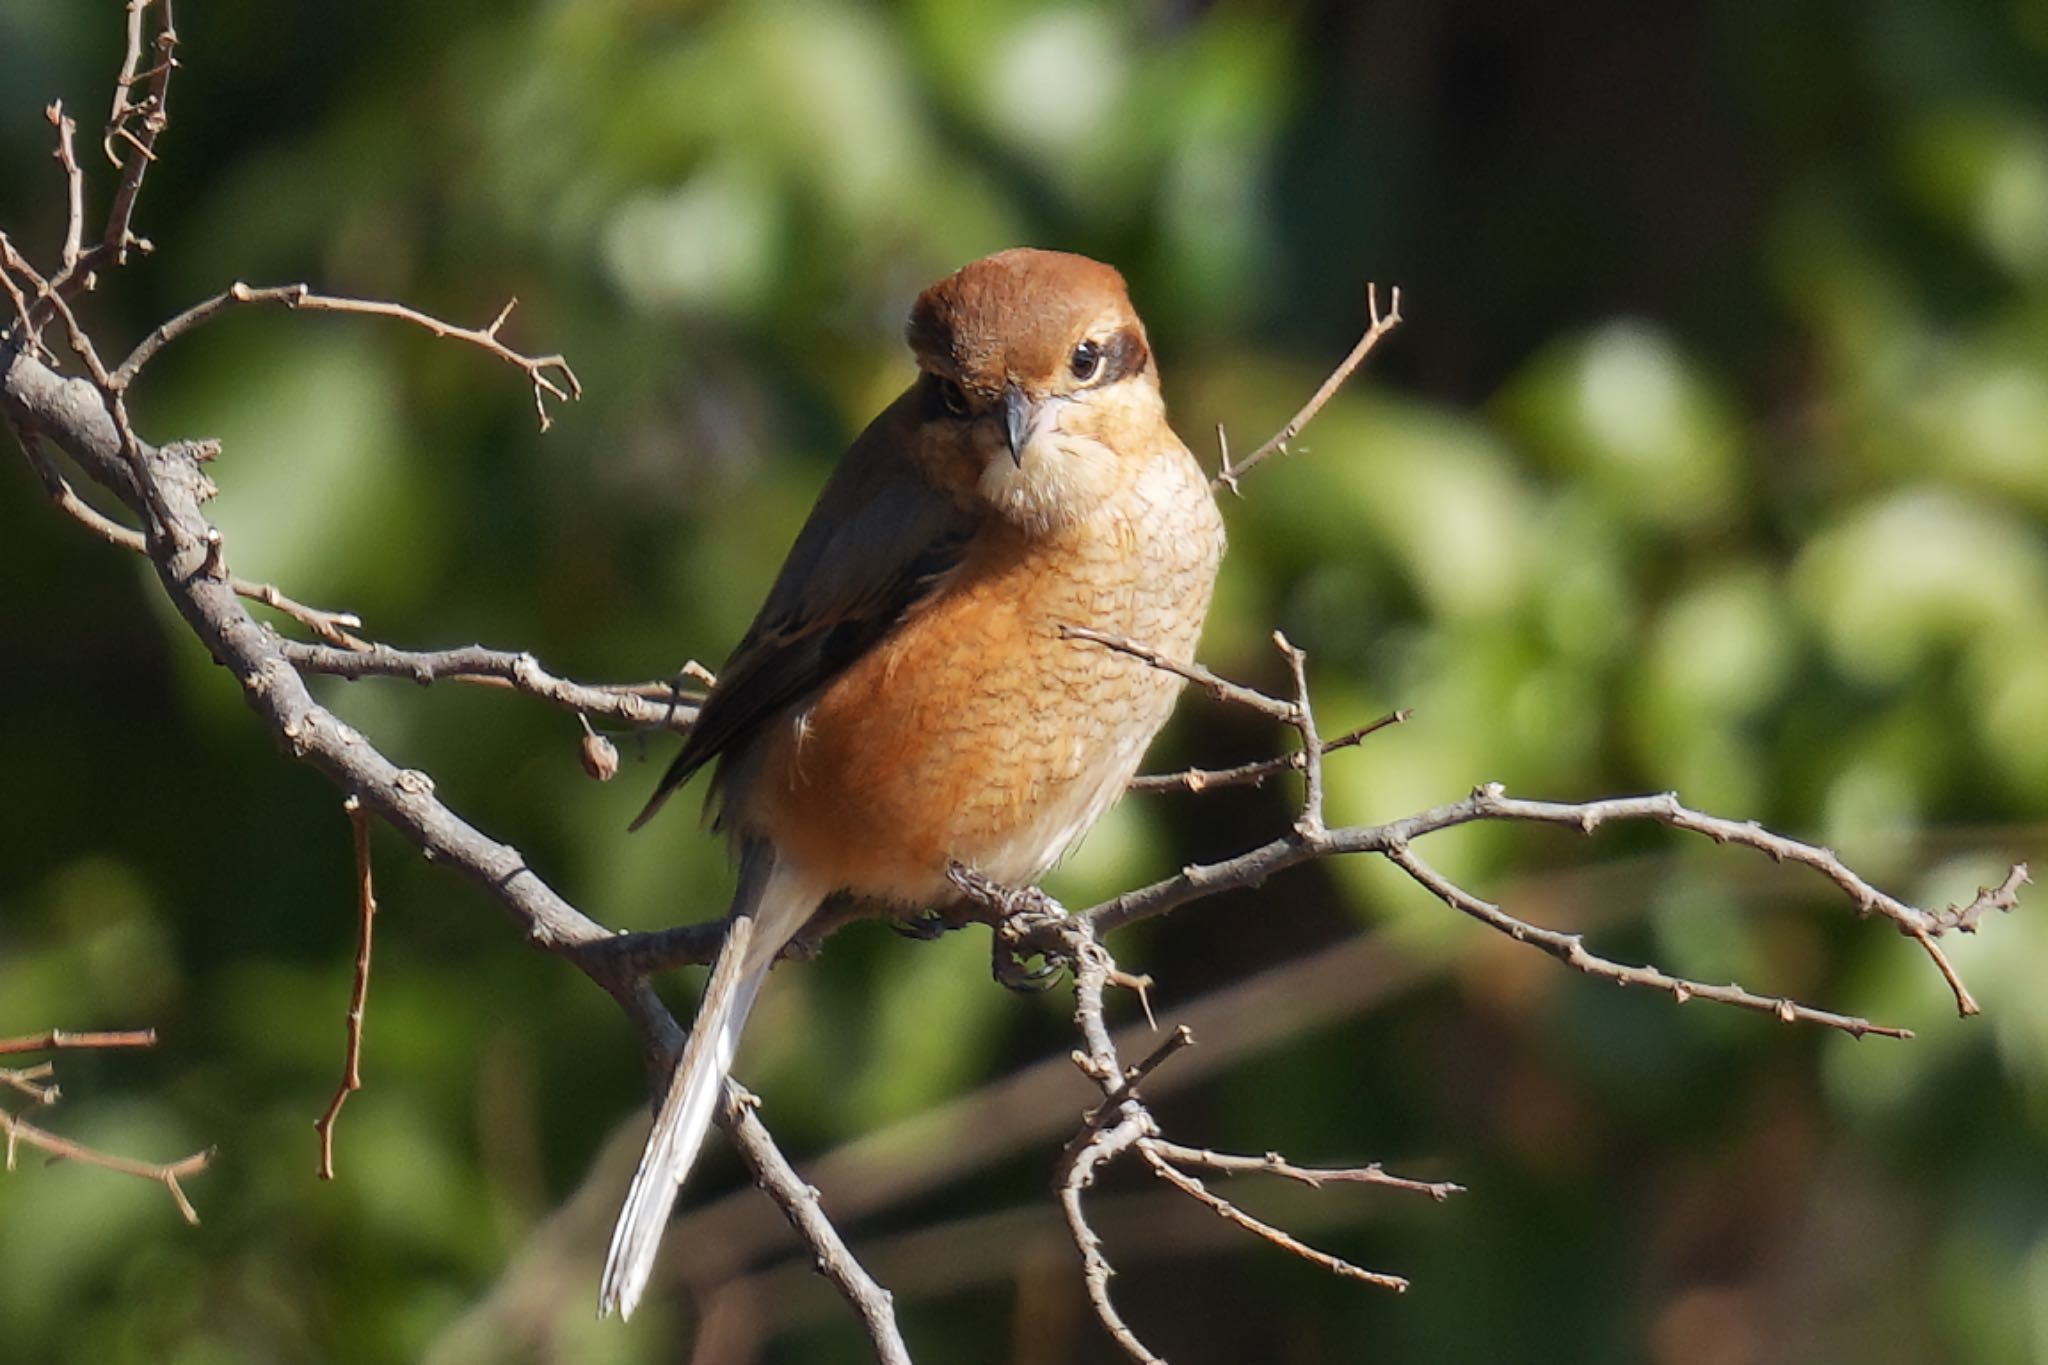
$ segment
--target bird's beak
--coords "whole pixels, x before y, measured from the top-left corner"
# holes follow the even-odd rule
[[[1005,386],[1002,398],[1006,442],[1014,463],[1021,468],[1023,450],[1028,442],[1036,413],[1035,406],[1016,384],[1012,383]]]

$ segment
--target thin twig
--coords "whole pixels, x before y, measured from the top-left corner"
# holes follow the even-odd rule
[[[1282,1229],[1256,1218],[1209,1190],[1199,1179],[1177,1169],[1159,1151],[1141,1138],[1135,1145],[1157,1175],[1227,1220],[1263,1239],[1334,1274],[1398,1292],[1405,1292],[1410,1283],[1403,1277],[1367,1270],[1341,1258],[1307,1245]]]
[[[531,654],[476,645],[441,650],[411,651],[380,643],[362,643],[360,648],[341,648],[280,639],[278,650],[294,667],[306,673],[352,679],[375,677],[402,678],[423,686],[444,681],[511,689],[581,715],[593,715],[643,728],[686,731],[694,721],[703,696],[680,691],[673,681],[655,681],[627,684],[585,684],[562,678],[548,671]]]
[[[1076,1067],[1100,1088],[1104,1098],[1065,1147],[1055,1172],[1054,1187],[1075,1246],[1082,1256],[1084,1288],[1102,1326],[1133,1360],[1149,1365],[1164,1365],[1118,1313],[1108,1288],[1114,1269],[1086,1215],[1083,1194],[1094,1182],[1096,1172],[1156,1130],[1155,1122],[1131,1089],[1135,1081],[1122,1065],[1103,1015],[1105,991],[1116,964],[1083,923],[1065,917],[1059,921],[1068,939],[1065,953],[1071,967],[1075,992],[1074,1018],[1084,1046],[1072,1056]],[[1187,1045],[1169,1038],[1155,1051],[1153,1065]],[[1042,931],[1035,921],[1031,931]]]
[[[147,247],[131,233],[133,214],[147,168],[155,159],[155,143],[169,124],[168,95],[170,77],[178,64],[174,55],[178,43],[172,0],[128,0],[128,36],[102,144],[106,156],[121,170],[104,235],[94,254],[104,255],[117,265],[125,264],[129,247]],[[160,11],[155,38],[146,42],[144,14],[153,7]],[[155,63],[146,70],[140,69],[145,46],[154,49]],[[132,88],[145,81],[149,88],[140,101],[129,99]],[[125,157],[115,151],[116,142],[125,144],[134,154]]]
[[[1135,658],[1153,667],[1180,677],[1221,701],[1247,708],[1291,726],[1298,724],[1296,708],[1292,703],[1223,678],[1200,665],[1174,660],[1148,645],[1116,634],[1078,625],[1062,624],[1058,628],[1062,638],[1091,642]]]
[[[54,1105],[61,1097],[61,1089],[54,1081],[54,1064],[46,1061],[26,1068],[0,1068],[0,1083],[26,1096],[39,1105]]]
[[[1149,1076],[1167,1061],[1195,1042],[1193,1032],[1186,1024],[1176,1025],[1151,1052],[1137,1063],[1126,1069],[1123,1089],[1128,1093],[1135,1093]]]
[[[1223,769],[1190,768],[1170,773],[1140,775],[1130,781],[1129,790],[1140,792],[1182,791],[1197,794],[1216,789],[1239,786],[1261,787],[1266,778],[1280,773],[1302,770],[1305,765],[1305,751],[1296,751]],[[1320,744],[1324,755],[1357,745],[1369,735],[1412,719],[1412,710],[1403,708]]]
[[[65,173],[67,185],[67,224],[61,252],[62,267],[67,271],[74,269],[80,256],[84,224],[84,176],[75,154],[76,122],[63,113],[62,101],[55,101],[46,109],[46,116],[58,134],[55,155]]]
[[[1774,834],[1754,821],[1735,821],[1685,808],[1674,793],[1573,804],[1511,799],[1494,783],[1473,794],[1485,818],[1534,821],[1575,826],[1588,835],[1608,821],[1647,820],[1762,852],[1776,861],[1806,866],[1830,880],[1849,898],[1859,915],[1875,914],[1894,923],[1902,934],[1914,939],[1928,953],[1952,989],[1960,1016],[1975,1015],[1980,1009],[1935,941],[1949,930],[1972,932],[1985,910],[2009,911],[2016,905],[2019,888],[2030,880],[2026,864],[2015,864],[1999,887],[1983,889],[1971,904],[1936,913],[1920,909],[1880,891],[1843,863],[1833,850]]]
[[[1980,886],[1976,896],[1969,902],[1948,907],[1931,915],[1934,923],[1927,931],[1933,934],[1943,933],[1951,929],[1964,933],[1975,933],[1984,915],[1992,911],[2007,913],[2016,908],[2020,888],[2032,882],[2028,864],[2021,863],[2012,866],[2003,880],[1995,886]]]
[[[1934,913],[1905,903],[1874,888],[1828,850],[1773,833],[1752,821],[1733,821],[1691,810],[1670,793],[1569,804],[1509,798],[1498,784],[1488,784],[1459,801],[1379,825],[1342,827],[1312,837],[1297,829],[1245,853],[1213,863],[1191,865],[1161,881],[1119,895],[1078,913],[1103,935],[1221,892],[1257,886],[1279,871],[1332,856],[1373,852],[1401,864],[1397,850],[1421,867],[1408,845],[1425,835],[1482,820],[1555,824],[1589,834],[1606,823],[1646,820],[1762,852],[1776,861],[1804,865],[1822,874],[1846,894],[1859,914],[1885,917],[1926,950],[1954,991],[1959,1014],[1970,1015],[1979,1008],[1935,941],[1947,932],[1969,932],[1988,910],[2010,911],[2028,877],[2025,864],[2016,865],[1998,887],[1984,888],[1970,904]],[[1659,975],[1657,979],[1631,974],[1627,982],[1724,1002],[1794,1020],[1822,1023],[1859,1035],[1909,1036],[1906,1032],[1740,990]],[[1521,922],[1492,907],[1498,921],[1474,909],[1487,904],[1456,887],[1449,888],[1470,903],[1454,902],[1429,880],[1419,879],[1434,894],[1504,931]],[[1561,941],[1539,944],[1532,925],[1529,934],[1511,934],[1561,957],[1570,949]],[[1632,974],[1639,970],[1609,964],[1615,971]],[[1607,970],[1595,974],[1621,980]]]
[[[130,249],[147,252],[151,243],[131,232],[133,215],[146,170],[155,159],[155,144],[168,124],[168,89],[178,43],[171,0],[127,0],[127,40],[102,141],[103,152],[120,171],[101,238],[88,250],[71,250],[72,234],[67,229],[67,250],[60,270],[40,293],[31,315],[38,321],[63,310],[63,301],[72,294],[93,288],[100,267],[125,265]],[[152,9],[160,11],[154,38],[149,38],[145,15]],[[140,68],[145,48],[153,49],[156,60],[147,70]],[[133,87],[146,83],[149,88],[139,101],[129,98]],[[73,186],[82,198],[82,170],[72,175]],[[116,152],[116,144],[125,145],[131,154],[124,156]],[[67,165],[67,173],[76,170],[75,156]],[[82,221],[82,205],[73,212]]]
[[[1822,1010],[1786,998],[1757,995],[1733,983],[1716,985],[1675,977],[1652,966],[1628,966],[1597,955],[1585,948],[1582,935],[1546,929],[1522,920],[1460,888],[1422,860],[1408,845],[1399,843],[1385,852],[1389,860],[1444,902],[1516,940],[1541,949],[1573,969],[1626,986],[1641,986],[1665,992],[1681,1003],[1695,997],[1771,1015],[1785,1022],[1807,1022],[1834,1028],[1858,1038],[1869,1034],[1900,1039],[1914,1036],[1908,1029],[1873,1024],[1865,1019]]]
[[[4,340],[10,333],[21,336],[23,345],[39,358],[55,364],[54,354],[43,343],[26,295],[14,280],[18,273],[34,287],[41,283],[40,275],[16,250],[6,233],[0,231],[0,290],[4,290],[14,310],[15,320],[0,330],[0,340]]]
[[[1305,405],[1271,438],[1238,463],[1232,464],[1220,424],[1217,430],[1221,447],[1221,470],[1213,481],[1214,486],[1240,492],[1239,484],[1244,475],[1274,453],[1284,451],[1300,432],[1320,411],[1377,346],[1384,337],[1401,323],[1401,289],[1397,286],[1390,290],[1390,305],[1385,315],[1380,312],[1377,284],[1368,285],[1368,306],[1370,325],[1348,355],[1330,374]]]
[[[346,1017],[346,1037],[343,1075],[325,1113],[313,1124],[321,1142],[317,1175],[324,1180],[334,1179],[333,1132],[341,1110],[349,1095],[362,1088],[360,1065],[365,1014],[371,967],[374,920],[377,908],[373,884],[368,813],[359,799],[350,795],[342,804],[350,822],[355,863],[358,916],[358,949],[349,1008]]]
[[[124,525],[94,507],[77,493],[60,468],[38,448],[31,436],[25,448],[53,503],[94,535],[112,546],[147,556],[149,547],[141,532]],[[291,598],[269,583],[253,581],[239,576],[230,576],[227,581],[238,595],[276,609],[338,647],[364,650],[370,646],[349,632],[363,624],[356,614],[317,608]]]
[[[48,1131],[0,1108],[0,1130],[6,1136],[5,1165],[7,1170],[15,1170],[17,1146],[26,1145],[46,1152],[55,1159],[71,1160],[120,1173],[141,1177],[165,1185],[186,1222],[197,1225],[199,1216],[182,1189],[181,1180],[206,1169],[214,1154],[211,1148],[167,1164],[147,1163],[102,1152]]]
[[[1228,1174],[1270,1174],[1314,1188],[1336,1183],[1367,1184],[1424,1195],[1439,1203],[1464,1191],[1464,1187],[1451,1182],[1427,1182],[1391,1175],[1377,1162],[1363,1167],[1323,1168],[1298,1166],[1272,1151],[1256,1158],[1181,1145],[1156,1136],[1146,1139],[1146,1145],[1160,1156],[1180,1166],[1192,1166]]]
[[[1304,779],[1304,796],[1296,824],[1296,830],[1307,838],[1318,838],[1325,832],[1322,760],[1324,749],[1314,719],[1305,672],[1306,656],[1281,631],[1275,631],[1272,638],[1287,662],[1294,683],[1293,718],[1291,723],[1300,736]]]
[[[399,303],[318,294],[302,283],[273,287],[254,287],[238,281],[227,290],[192,307],[151,331],[119,365],[112,376],[117,387],[125,387],[164,346],[237,305],[273,303],[295,310],[338,312],[393,318],[412,324],[439,338],[452,339],[475,346],[522,371],[530,383],[541,430],[547,430],[552,422],[545,400],[572,401],[581,397],[581,384],[563,355],[528,356],[505,345],[498,335],[517,301],[508,302],[491,323],[482,329],[459,326]]]
[[[326,646],[280,640],[280,649],[304,671],[346,678],[403,677],[422,685],[445,681],[512,689],[584,715],[589,713],[636,726],[686,731],[694,721],[702,695],[679,693],[672,682],[651,681],[631,684],[581,684],[553,675],[529,654],[474,646],[438,651],[408,651],[360,639],[349,632],[363,624],[357,614],[314,607],[291,598],[271,584],[230,575],[229,584],[239,596],[276,609],[329,642]],[[56,464],[32,443],[27,452],[54,504],[107,544],[147,556],[147,542],[141,533],[114,520],[81,498]],[[685,665],[685,672],[704,672],[695,662]]]
[[[52,1029],[39,1034],[0,1039],[0,1055],[10,1055],[36,1051],[90,1049],[143,1048],[156,1046],[157,1036],[155,1029],[80,1032]]]

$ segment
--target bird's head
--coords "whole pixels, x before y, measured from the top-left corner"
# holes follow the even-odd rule
[[[922,371],[917,386],[927,438],[935,447],[966,453],[975,493],[999,514],[1029,530],[1051,530],[1078,520],[1121,477],[1118,459],[1150,455],[1171,439],[1148,342],[1120,274],[1109,265],[1071,254],[1018,247],[978,260],[923,291],[912,310],[906,336]]]

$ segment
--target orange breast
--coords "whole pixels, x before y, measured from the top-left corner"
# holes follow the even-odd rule
[[[1126,516],[1114,512],[1047,543],[1000,526],[983,535],[942,594],[827,687],[811,708],[769,739],[737,813],[823,884],[908,906],[944,897],[946,865],[955,860],[1010,885],[1036,880],[1120,794],[1179,691],[1177,678],[1099,645],[1062,637],[1062,623],[1124,634],[1181,659],[1191,656],[1212,586],[1222,536],[1204,487],[1199,534],[1160,537],[1154,525],[1141,540]]]

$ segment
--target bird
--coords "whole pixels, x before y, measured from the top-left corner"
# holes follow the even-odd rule
[[[905,330],[917,377],[850,445],[823,487],[756,616],[708,693],[681,749],[631,828],[641,828],[697,770],[715,763],[709,797],[739,865],[728,928],[614,1232],[601,1284],[600,1313],[630,1316],[647,1286],[664,1227],[717,1108],[751,1004],[776,960],[830,899],[906,914],[960,901],[951,873],[964,869],[1002,887],[1028,887],[1059,861],[1118,799],[1174,705],[1183,679],[1133,654],[1068,634],[1073,626],[1129,640],[1176,664],[1193,659],[1226,539],[1208,479],[1168,422],[1152,346],[1118,270],[1086,256],[1016,247],[971,262],[918,295]]]

